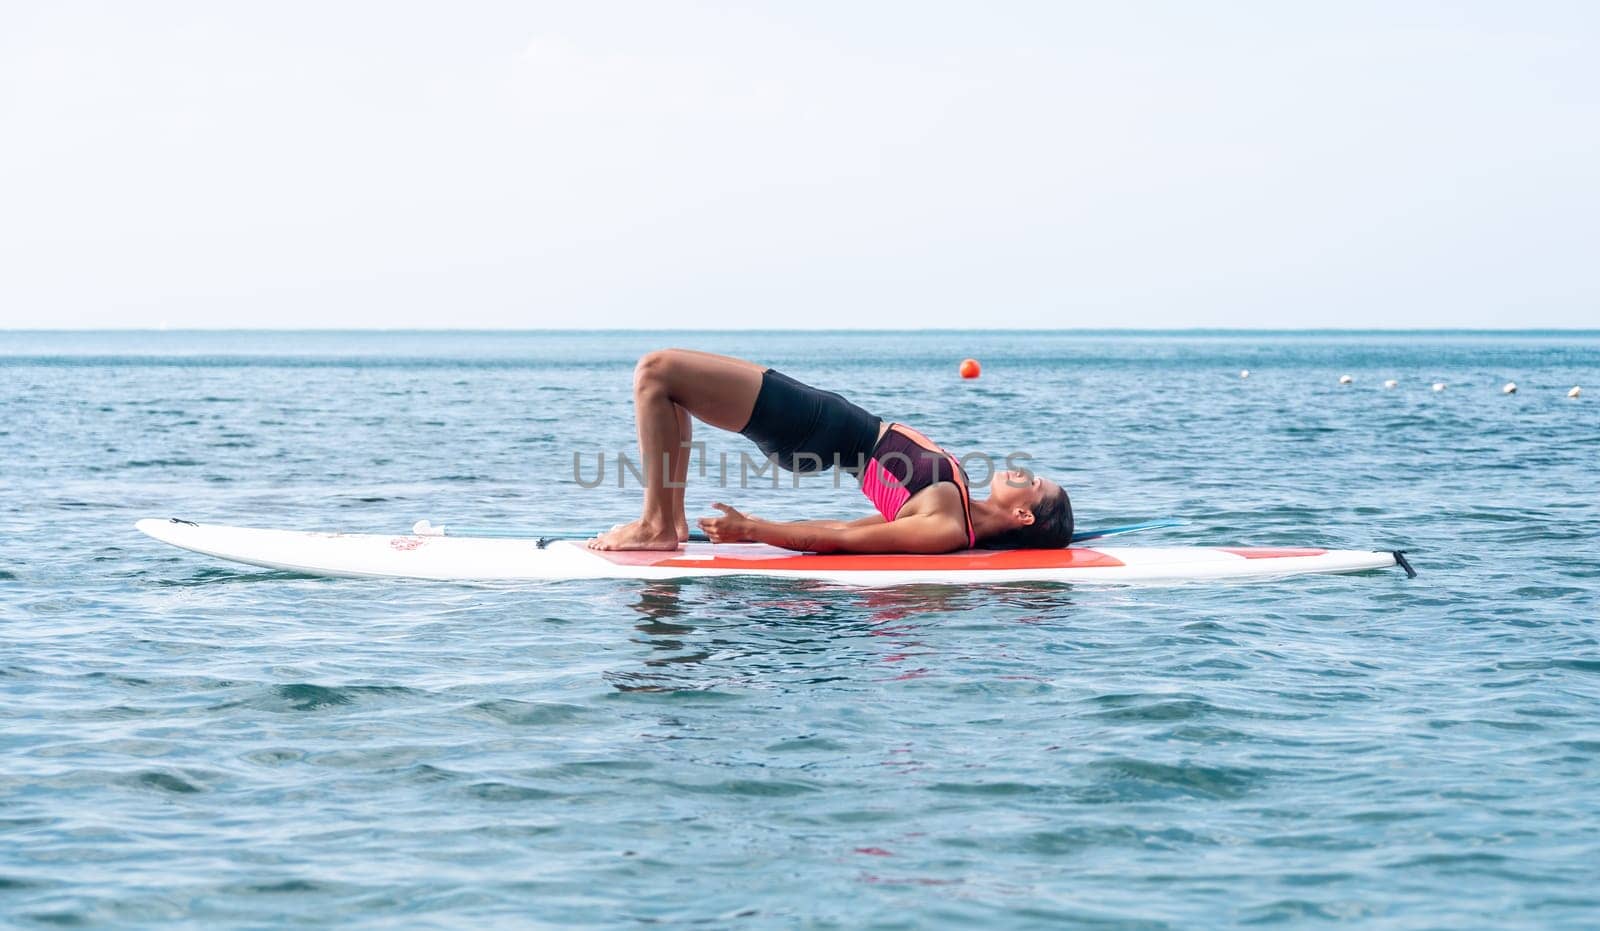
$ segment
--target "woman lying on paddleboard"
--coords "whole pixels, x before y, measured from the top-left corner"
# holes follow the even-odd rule
[[[716,502],[723,516],[699,519],[699,524],[713,542],[758,542],[799,551],[867,553],[940,553],[969,548],[1057,548],[1069,545],[1074,525],[1070,500],[1059,484],[1022,471],[997,471],[991,479],[988,499],[971,499],[967,475],[953,456],[904,424],[885,422],[837,394],[813,388],[774,370],[741,359],[690,350],[670,349],[648,353],[636,366],[634,388],[636,420],[645,472],[645,497],[642,517],[588,541],[589,548],[605,550],[672,550],[688,537],[684,501],[693,417],[751,439],[779,468],[803,474],[838,466],[855,476],[879,513],[853,521],[769,522]]]

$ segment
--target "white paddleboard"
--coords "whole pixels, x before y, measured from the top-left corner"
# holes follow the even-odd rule
[[[224,560],[315,576],[477,581],[612,579],[651,580],[723,576],[755,576],[873,586],[915,583],[970,584],[1017,582],[1056,582],[1118,584],[1277,577],[1314,573],[1339,573],[1392,567],[1401,562],[1395,553],[1311,548],[1077,546],[1052,550],[972,550],[936,555],[807,554],[759,544],[692,543],[664,552],[597,552],[576,541],[553,541],[542,547],[534,540],[436,536],[301,532],[199,524],[179,520],[144,519],[135,526],[161,542]]]

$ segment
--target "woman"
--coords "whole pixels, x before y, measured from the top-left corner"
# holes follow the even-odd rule
[[[642,517],[594,538],[586,545],[599,550],[672,550],[688,537],[683,492],[689,465],[691,417],[747,437],[782,468],[803,474],[837,466],[855,475],[879,513],[851,521],[768,522],[717,502],[722,515],[697,521],[713,542],[758,542],[800,551],[866,553],[940,553],[969,548],[1053,548],[1069,545],[1074,524],[1069,497],[1058,484],[1023,471],[995,472],[986,499],[971,499],[966,475],[955,458],[909,427],[883,421],[839,395],[809,387],[777,371],[744,360],[691,350],[669,349],[648,353],[636,366],[634,388],[636,418],[646,484]]]

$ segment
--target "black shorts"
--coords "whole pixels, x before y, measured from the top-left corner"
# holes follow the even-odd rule
[[[837,467],[856,475],[863,468],[877,441],[880,419],[834,392],[818,390],[770,368],[763,372],[762,384],[749,421],[740,433],[755,442],[763,453],[785,470],[805,474]]]

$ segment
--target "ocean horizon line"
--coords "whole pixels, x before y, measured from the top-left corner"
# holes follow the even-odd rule
[[[1453,327],[1335,327],[1279,328],[1199,326],[1193,327],[943,327],[887,328],[618,327],[583,328],[571,327],[354,327],[120,327],[90,328],[0,327],[0,334],[59,335],[120,334],[298,334],[357,335],[403,334],[543,334],[576,335],[662,333],[837,334],[1014,334],[1047,333],[1132,336],[1149,335],[1269,334],[1274,335],[1532,335],[1547,334],[1600,336],[1600,328],[1562,327],[1493,328]]]

